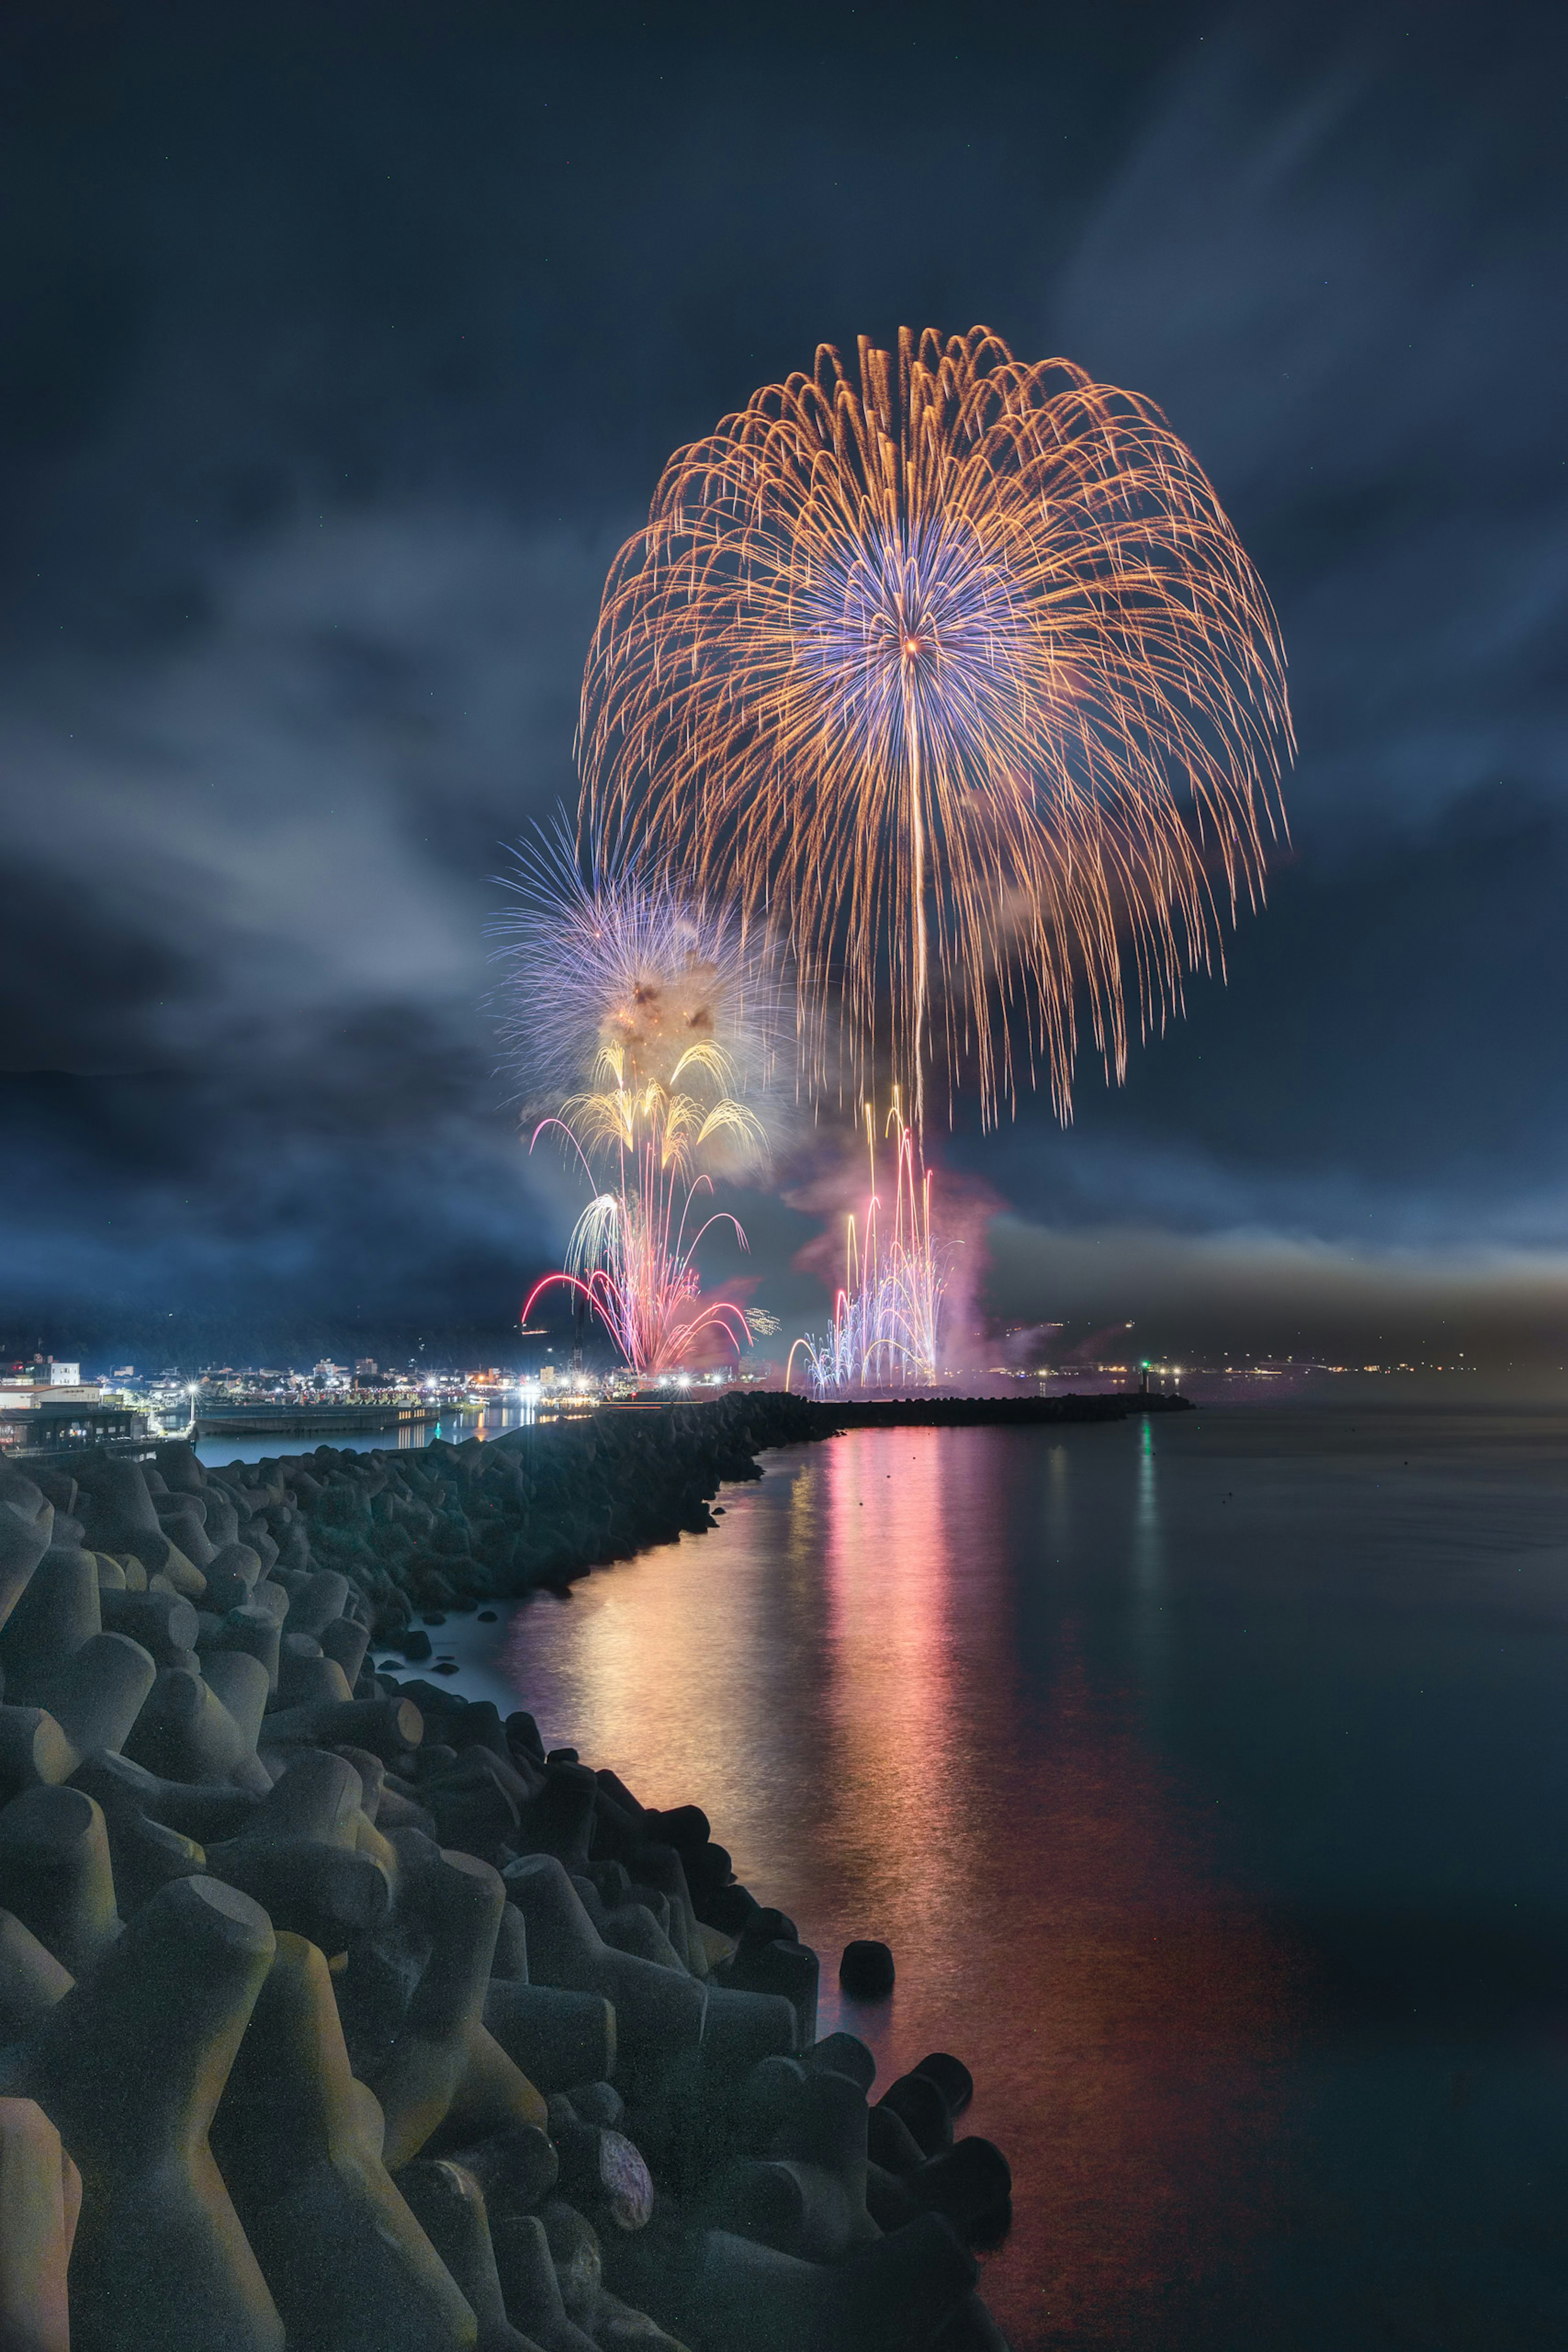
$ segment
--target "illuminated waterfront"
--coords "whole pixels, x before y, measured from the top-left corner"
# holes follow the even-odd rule
[[[1553,2186],[1568,2174],[1568,2083],[1562,2058],[1568,1922],[1559,1825],[1568,1791],[1568,1416],[1298,1407],[1229,1411],[1066,1431],[869,1431],[770,1461],[761,1486],[727,1490],[721,1527],[523,1608],[508,1628],[449,1618],[439,1639],[467,1668],[457,1686],[536,1709],[547,1740],[570,1738],[654,1802],[700,1801],[754,1891],[787,1909],[824,1955],[824,2032],[835,2021],[837,1949],[852,1934],[885,1935],[900,1969],[890,2009],[841,2011],[894,2073],[933,2045],[961,2047],[979,2084],[972,2125],[1009,2148],[1018,2185],[1015,2235],[989,2265],[985,2293],[1022,2352],[1034,2346],[1365,2347],[1556,2342],[1562,2232]]]

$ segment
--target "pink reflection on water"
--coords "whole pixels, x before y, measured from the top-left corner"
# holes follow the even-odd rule
[[[971,1869],[976,1849],[959,1824],[968,1787],[962,1768],[963,1720],[957,1699],[957,1632],[947,1621],[956,1600],[938,1432],[870,1433],[879,1444],[825,1447],[820,1466],[827,1613],[826,1695],[832,1774],[841,1802],[824,1824],[816,1856],[821,1895],[835,1915],[857,1917],[854,1933],[894,1941],[894,1924],[909,1918],[910,1860],[939,1841],[949,1866],[924,1885],[921,1942],[932,1949],[968,1915],[978,1891]]]
[[[984,2291],[1017,2347],[1150,2345],[1222,2274],[1233,2305],[1272,2179],[1275,2065],[1287,2035],[1291,1965],[1253,1916],[1217,1881],[1197,1801],[1172,1783],[1139,1717],[1145,1699],[1098,1677],[1072,1618],[1033,1613],[1045,1565],[1030,1548],[1070,1502],[1066,1459],[1040,1485],[1038,1453],[909,1430],[858,1433],[776,1465],[763,1486],[728,1493],[722,1529],[592,1579],[568,1605],[534,1604],[515,1621],[507,1665],[551,1739],[572,1739],[591,1761],[612,1764],[648,1803],[701,1802],[752,1891],[789,1911],[823,1957],[821,2032],[841,2021],[876,2051],[882,2085],[935,2047],[962,2056],[978,2085],[965,2127],[997,2139],[1014,2167],[1016,2224],[988,2266]],[[893,2000],[874,2007],[839,2000],[835,1967],[844,1941],[864,1934],[892,1944],[899,1974]],[[1148,1528],[1129,1527],[1128,1591],[1134,1607],[1151,1573]]]
[[[822,1449],[831,1706],[843,1802],[793,1904],[825,1957],[823,2030],[841,2021],[876,2051],[883,2084],[937,2046],[965,2058],[978,2086],[965,2128],[996,2138],[1015,2168],[1015,2230],[988,2267],[987,2295],[1019,2345],[1139,2341],[1176,2291],[1201,2291],[1205,2271],[1243,2264],[1267,2186],[1270,2069],[1283,2018],[1288,1966],[1253,1920],[1215,1884],[1203,1837],[1140,1729],[1129,1694],[1094,1686],[1071,1620],[1057,1629],[1057,1664],[1042,1706],[1020,1677],[1013,1531],[990,1485],[987,1450],[945,1446],[943,1433],[884,1432]],[[893,1945],[899,1979],[891,2003],[865,2005],[839,1998],[831,1963],[849,1935],[871,1933]]]

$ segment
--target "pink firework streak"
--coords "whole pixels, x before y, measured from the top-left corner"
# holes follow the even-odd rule
[[[868,1140],[872,1154],[872,1189],[862,1227],[852,1215],[847,1222],[845,1281],[835,1296],[831,1330],[821,1342],[809,1336],[795,1342],[786,1371],[786,1388],[790,1384],[797,1349],[801,1357],[806,1385],[820,1397],[911,1381],[927,1387],[936,1382],[943,1301],[947,1280],[946,1255],[933,1237],[931,1220],[932,1178],[922,1163],[915,1130],[904,1123],[895,1097],[886,1129],[896,1137],[893,1228],[888,1234],[875,1184],[874,1135],[867,1117]]]
[[[694,1251],[711,1226],[728,1223],[743,1250],[747,1247],[744,1231],[730,1212],[714,1212],[688,1234],[693,1202],[699,1192],[713,1190],[706,1174],[685,1182],[682,1157],[661,1150],[657,1138],[649,1138],[634,1150],[640,1181],[628,1184],[623,1162],[619,1187],[597,1194],[576,1222],[564,1268],[541,1278],[528,1294],[521,1318],[526,1324],[537,1299],[558,1286],[580,1297],[601,1324],[630,1369],[640,1378],[656,1377],[692,1361],[706,1335],[727,1342],[737,1355],[751,1338],[740,1307],[723,1298],[703,1299]],[[529,1148],[546,1128],[558,1128],[588,1167],[580,1142],[563,1118],[549,1118],[537,1128]]]

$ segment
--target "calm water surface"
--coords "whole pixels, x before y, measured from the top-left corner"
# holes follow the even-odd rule
[[[702,1802],[747,1885],[788,1911],[824,1956],[823,2031],[842,2021],[875,2047],[885,2081],[935,2046],[963,2055],[979,2086],[967,2126],[998,2139],[1014,2164],[1017,2223],[984,2288],[1018,2347],[1568,2347],[1568,1416],[1238,1408],[1104,1428],[864,1432],[769,1458],[760,1485],[726,1491],[723,1525],[516,1611],[509,1626],[446,1625],[466,1689],[533,1708],[547,1737],[614,1767],[649,1803]],[[854,1934],[892,1943],[899,1984],[882,2008],[839,2001],[835,1957]]]

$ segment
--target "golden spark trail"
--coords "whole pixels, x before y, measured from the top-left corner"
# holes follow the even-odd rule
[[[978,327],[959,339],[901,330],[895,354],[862,341],[853,381],[831,348],[669,460],[643,528],[613,562],[584,674],[579,736],[586,828],[674,859],[697,887],[737,898],[745,922],[776,921],[795,950],[798,1027],[809,1088],[831,1084],[830,1003],[840,1003],[838,1085],[860,1085],[883,1054],[922,1127],[927,1075],[977,1083],[985,1116],[1043,1072],[1061,1116],[1069,1117],[1082,1008],[1108,1075],[1124,1075],[1130,1003],[1143,1034],[1182,1005],[1184,974],[1213,964],[1223,921],[1262,897],[1267,840],[1283,826],[1279,780],[1292,749],[1282,649],[1270,601],[1200,466],[1153,404],[1059,358],[1028,365]]]
[[[557,826],[519,845],[515,874],[506,879],[522,903],[497,923],[507,983],[499,999],[504,1034],[531,1099],[543,1093],[557,1108],[535,1126],[529,1150],[547,1131],[562,1140],[595,1188],[572,1233],[564,1267],[536,1283],[522,1309],[525,1324],[538,1299],[559,1286],[595,1316],[637,1375],[664,1374],[721,1343],[738,1353],[752,1337],[743,1309],[722,1297],[704,1300],[695,1253],[709,1231],[727,1224],[743,1251],[746,1234],[727,1211],[700,1215],[700,1199],[713,1192],[712,1176],[699,1160],[743,1171],[767,1157],[764,1122],[735,1089],[765,1079],[773,1038],[773,979],[768,943],[755,933],[747,943],[730,912],[678,890],[659,860],[643,866],[607,856],[597,840],[583,867],[568,830]],[[594,1162],[610,1172],[601,1187]]]

